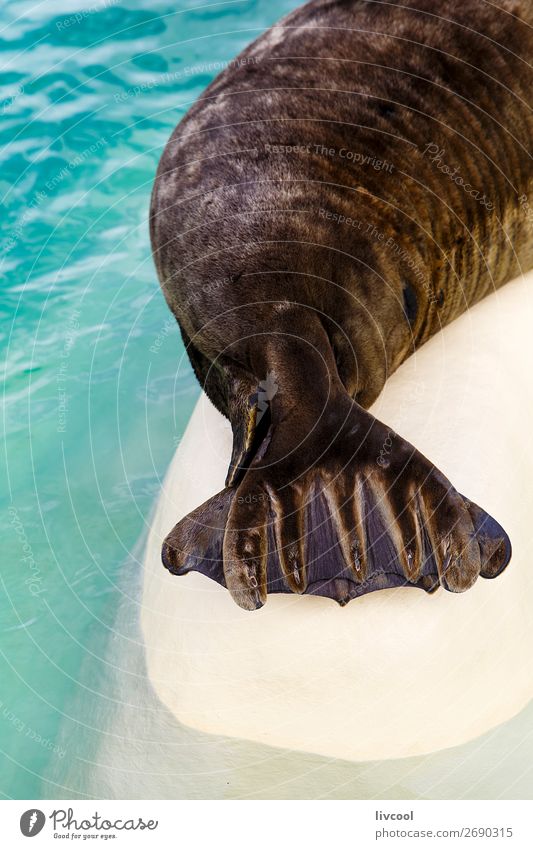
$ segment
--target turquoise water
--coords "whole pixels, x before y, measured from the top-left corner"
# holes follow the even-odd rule
[[[356,765],[201,734],[181,727],[156,699],[146,678],[138,619],[142,543],[163,475],[199,393],[178,334],[160,293],[150,255],[147,218],[150,191],[160,152],[175,124],[222,65],[296,2],[289,0],[170,4],[151,0],[130,3],[90,0],[85,8],[72,0],[6,1],[1,5],[0,186],[3,204],[1,241],[3,405],[2,561],[0,595],[0,794],[9,798],[193,798],[197,797],[308,798],[530,798],[533,793],[533,705],[512,721],[468,745],[427,757]]]
[[[159,156],[173,127],[221,66],[293,4],[287,0],[219,3],[93,0],[89,2],[4,0],[0,8],[1,49],[0,102],[0,191],[3,201],[1,244],[1,332],[4,404],[2,467],[2,562],[0,592],[0,794],[15,798],[70,795],[67,788],[51,785],[48,777],[75,766],[91,721],[81,717],[81,706],[91,696],[106,705],[97,680],[115,630],[117,607],[126,600],[139,569],[130,555],[145,529],[162,477],[199,392],[183,350],[179,334],[160,293],[151,258],[147,222],[150,191]],[[69,723],[69,743],[60,742]],[[95,723],[91,744],[101,731]]]

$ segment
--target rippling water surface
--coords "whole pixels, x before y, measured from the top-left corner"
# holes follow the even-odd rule
[[[296,2],[292,0],[237,0],[219,3],[93,0],[85,7],[74,0],[4,0],[0,8],[1,67],[0,84],[0,190],[3,200],[1,243],[1,321],[3,384],[3,487],[0,604],[0,793],[7,797],[315,797],[320,796],[402,798],[530,796],[533,791],[532,710],[472,744],[430,757],[360,766],[202,735],[180,727],[155,698],[146,679],[138,623],[141,541],[166,467],[199,393],[178,334],[160,293],[150,254],[147,223],[149,196],[158,158],[174,125],[222,65]]]
[[[90,673],[84,667],[96,641],[96,655],[103,658],[113,631],[117,607],[128,593],[123,564],[143,532],[163,474],[199,392],[183,350],[179,334],[160,293],[150,254],[147,218],[150,191],[159,156],[172,128],[222,65],[293,4],[286,0],[203,3],[181,0],[175,4],[152,0],[80,2],[4,0],[0,8],[0,191],[3,201],[0,259],[2,274],[0,306],[4,403],[2,462],[8,482],[2,487],[2,572],[0,612],[0,749],[4,754],[0,790],[7,796],[63,795],[45,780],[50,773],[80,755],[77,733],[91,721],[77,716],[78,700],[99,692],[95,665]],[[71,722],[69,742],[59,742],[65,722]]]

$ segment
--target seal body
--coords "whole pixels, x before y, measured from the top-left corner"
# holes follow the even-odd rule
[[[211,400],[231,421],[235,442],[227,489],[174,528],[163,546],[163,562],[175,573],[197,568],[227,586],[240,606],[252,609],[265,602],[267,591],[319,592],[343,602],[370,590],[406,584],[433,590],[438,583],[455,592],[469,588],[479,573],[492,578],[509,562],[510,546],[503,529],[480,508],[463,498],[429,460],[367,413],[389,374],[415,349],[470,306],[533,264],[531,186],[533,8],[529,0],[445,0],[436,9],[432,0],[379,3],[362,0],[313,0],[281,21],[244,51],[210,86],[177,127],[162,156],[154,187],[150,220],[154,256],[163,292],[179,323],[195,371]]]

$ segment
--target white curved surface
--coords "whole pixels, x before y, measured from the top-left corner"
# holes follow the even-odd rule
[[[182,723],[201,730],[327,756],[357,760],[393,758],[424,753],[463,743],[515,715],[533,696],[533,444],[531,437],[533,418],[533,273],[487,298],[423,347],[389,381],[371,411],[416,445],[442,469],[457,489],[481,505],[503,524],[513,541],[513,558],[506,572],[493,582],[480,579],[466,594],[454,595],[439,589],[433,597],[414,589],[385,590],[351,601],[345,609],[325,598],[272,594],[261,611],[247,613],[233,603],[227,591],[197,573],[180,578],[169,575],[159,561],[161,541],[177,520],[222,488],[231,450],[231,428],[204,396],[200,399],[166,477],[146,548],[142,618],[149,675],[158,697]]]

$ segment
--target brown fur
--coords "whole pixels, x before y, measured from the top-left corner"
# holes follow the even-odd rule
[[[533,73],[533,5],[530,0],[400,0],[312,0],[265,33],[210,85],[175,131],[161,159],[152,199],[151,231],[155,260],[165,297],[180,324],[196,373],[216,406],[231,419],[236,442],[228,482],[266,493],[264,512],[232,505],[224,538],[226,582],[243,607],[265,599],[265,533],[257,546],[246,529],[278,522],[277,550],[289,588],[303,592],[305,577],[301,501],[319,473],[322,489],[337,491],[328,501],[332,515],[350,514],[338,527],[345,559],[352,557],[343,540],[356,537],[359,547],[370,544],[357,530],[365,522],[355,490],[361,472],[384,497],[384,512],[397,517],[392,536],[407,575],[406,550],[422,563],[419,521],[436,537],[449,535],[457,557],[470,562],[456,588],[465,589],[480,569],[479,554],[464,555],[466,538],[480,522],[461,506],[453,507],[454,524],[444,518],[452,486],[411,446],[395,458],[402,486],[374,462],[384,427],[363,413],[380,392],[386,379],[413,350],[477,301],[533,264],[530,200]],[[254,467],[254,392],[268,373],[275,373],[279,390],[272,402],[267,469]],[[409,488],[418,477],[427,499],[407,520],[398,518],[415,497]],[[345,457],[338,438],[347,421],[352,421],[350,450]],[[298,580],[285,561],[284,548],[293,551]],[[247,582],[250,568],[260,584],[255,596]],[[367,427],[372,439],[352,437]],[[439,574],[444,573],[445,555],[439,561]],[[434,510],[427,505],[439,492]]]

